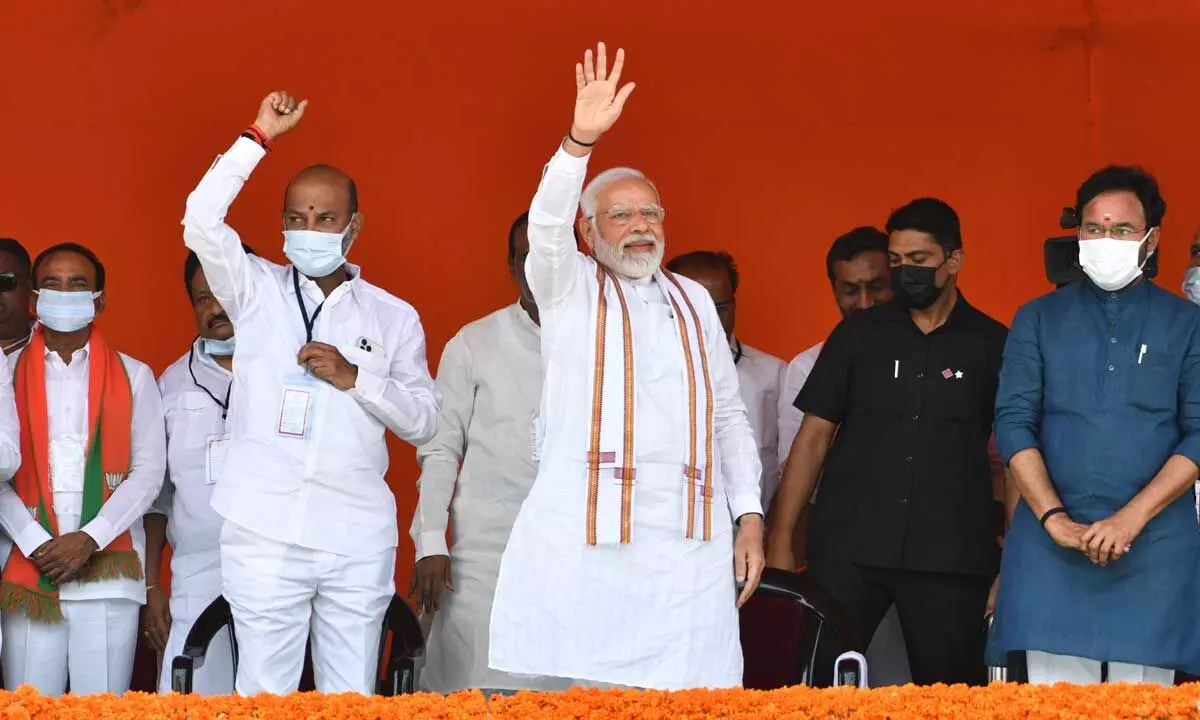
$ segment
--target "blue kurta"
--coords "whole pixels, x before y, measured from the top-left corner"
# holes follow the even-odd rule
[[[1006,463],[1019,451],[1033,447],[1041,451],[1053,483],[1072,520],[1087,524],[1106,518],[1122,508],[1149,483],[1172,455],[1183,455],[1200,465],[1200,308],[1144,280],[1116,293],[1105,292],[1085,279],[1033,301],[1019,310],[1008,335],[998,390],[995,427],[998,448]],[[994,663],[1007,651],[1030,650],[1182,670],[1200,674],[1200,625],[1194,620],[1200,607],[1200,538],[1191,491],[1170,504],[1143,529],[1127,555],[1102,567],[1081,552],[1058,547],[1023,500],[1018,507],[1004,547],[997,612],[988,654]]]

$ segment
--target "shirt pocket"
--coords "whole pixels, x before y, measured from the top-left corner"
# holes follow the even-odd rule
[[[390,374],[390,366],[384,348],[377,343],[370,341],[365,342],[361,339],[354,344],[340,350],[348,362],[373,375],[383,378],[388,378]]]
[[[213,417],[214,409],[219,409],[211,398],[200,391],[182,392],[177,399],[172,414],[170,425],[169,442],[180,443],[184,449],[191,450],[205,447],[208,437],[216,431],[213,425]]]
[[[1179,369],[1168,362],[1152,362],[1134,363],[1131,368],[1128,385],[1128,403],[1134,410],[1150,413],[1175,412],[1177,401]]]

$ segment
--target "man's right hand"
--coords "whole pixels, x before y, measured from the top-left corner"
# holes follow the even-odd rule
[[[445,555],[433,555],[421,559],[415,565],[409,591],[409,598],[414,601],[418,611],[431,614],[439,610],[442,589],[454,591],[452,583],[450,558]]]
[[[147,590],[147,602],[142,614],[142,629],[149,645],[156,653],[163,653],[167,645],[172,619],[169,606],[169,598],[162,588],[156,585]]]
[[[1046,520],[1045,529],[1059,546],[1070,549],[1083,551],[1082,536],[1088,531],[1088,526],[1072,521],[1064,512],[1052,516]]]
[[[257,117],[254,124],[265,134],[268,140],[272,140],[294,128],[302,117],[307,106],[308,100],[297,102],[287,91],[276,91],[266,96],[260,104]]]
[[[582,143],[593,143],[616,122],[622,111],[624,104],[635,88],[635,83],[627,83],[617,90],[624,63],[624,49],[618,49],[611,74],[608,73],[605,43],[598,44],[594,63],[591,49],[587,50],[582,63],[577,63],[575,71],[577,92],[571,136]]]

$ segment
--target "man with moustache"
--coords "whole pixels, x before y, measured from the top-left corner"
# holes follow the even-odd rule
[[[161,488],[166,468],[161,400],[149,367],[113,349],[93,322],[105,306],[105,269],[93,252],[73,243],[49,247],[33,262],[38,328],[15,364],[14,384],[24,461],[11,484],[0,482],[0,522],[15,542],[0,583],[4,643],[0,658],[9,689],[28,683],[45,695],[78,694],[122,693],[129,688],[136,645],[139,608],[145,601],[145,541],[141,519]]]
[[[440,397],[426,364],[424,332],[412,306],[364,280],[360,269],[345,258],[364,225],[356,185],[346,173],[327,165],[310,166],[293,177],[285,192],[282,218],[284,252],[292,265],[283,267],[246,253],[236,232],[224,222],[229,206],[277,137],[295,127],[308,105],[283,92],[273,92],[260,103],[256,120],[214,164],[189,197],[183,222],[185,243],[199,258],[213,296],[229,316],[239,337],[230,395],[224,468],[213,491],[212,506],[225,519],[220,535],[223,593],[231,605],[239,649],[236,690],[241,695],[293,693],[299,685],[307,640],[312,637],[314,680],[318,692],[374,692],[382,621],[394,592],[394,569],[398,539],[395,498],[384,477],[388,463],[386,431],[418,446],[435,435]]]
[[[517,676],[488,669],[488,633],[493,597],[500,560],[515,518],[537,474],[532,441],[533,421],[542,392],[539,313],[524,273],[529,249],[527,212],[511,225],[508,238],[508,271],[520,292],[517,302],[466,325],[445,345],[436,379],[443,398],[438,434],[417,451],[422,470],[418,483],[419,495],[411,530],[417,556],[411,590],[420,611],[433,615],[420,682],[424,689],[445,693],[480,687],[488,694],[523,689],[543,690],[564,689],[568,684],[560,680]],[[447,526],[453,527],[452,544],[447,548]]]
[[[501,562],[490,627],[490,667],[503,672],[660,689],[737,686],[741,683],[742,665],[737,609],[757,587],[763,564],[759,457],[739,391],[736,370],[713,300],[700,285],[662,269],[664,210],[657,191],[641,172],[622,167],[601,172],[581,192],[592,147],[616,121],[634,86],[617,87],[625,57],[619,50],[609,77],[605,47],[601,43],[594,63],[590,49],[576,66],[575,120],[545,170],[530,210],[527,274],[540,314],[545,382],[537,424],[538,476],[519,512]],[[596,259],[577,252],[572,231],[578,207],[583,212],[577,226]],[[735,583],[745,583],[739,598]]]
[[[222,520],[211,506],[211,497],[222,468],[229,441],[226,424],[235,346],[234,327],[212,293],[196,253],[189,252],[184,264],[184,283],[192,309],[198,336],[186,353],[163,372],[159,380],[166,420],[168,474],[158,498],[144,519],[147,542],[147,603],[143,615],[143,632],[150,646],[163,657],[159,691],[171,691],[171,660],[181,653],[186,636],[199,614],[222,593],[219,538]],[[230,694],[234,691],[233,660],[230,634],[225,632],[212,639],[205,663],[195,672],[193,691],[202,695]],[[159,581],[162,552],[168,540],[172,546],[170,598]]]

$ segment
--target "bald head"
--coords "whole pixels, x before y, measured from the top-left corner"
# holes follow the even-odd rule
[[[301,170],[290,181],[285,192],[283,215],[285,230],[312,230],[324,232],[342,232],[358,212],[357,186],[347,173],[331,165],[319,164]]]

